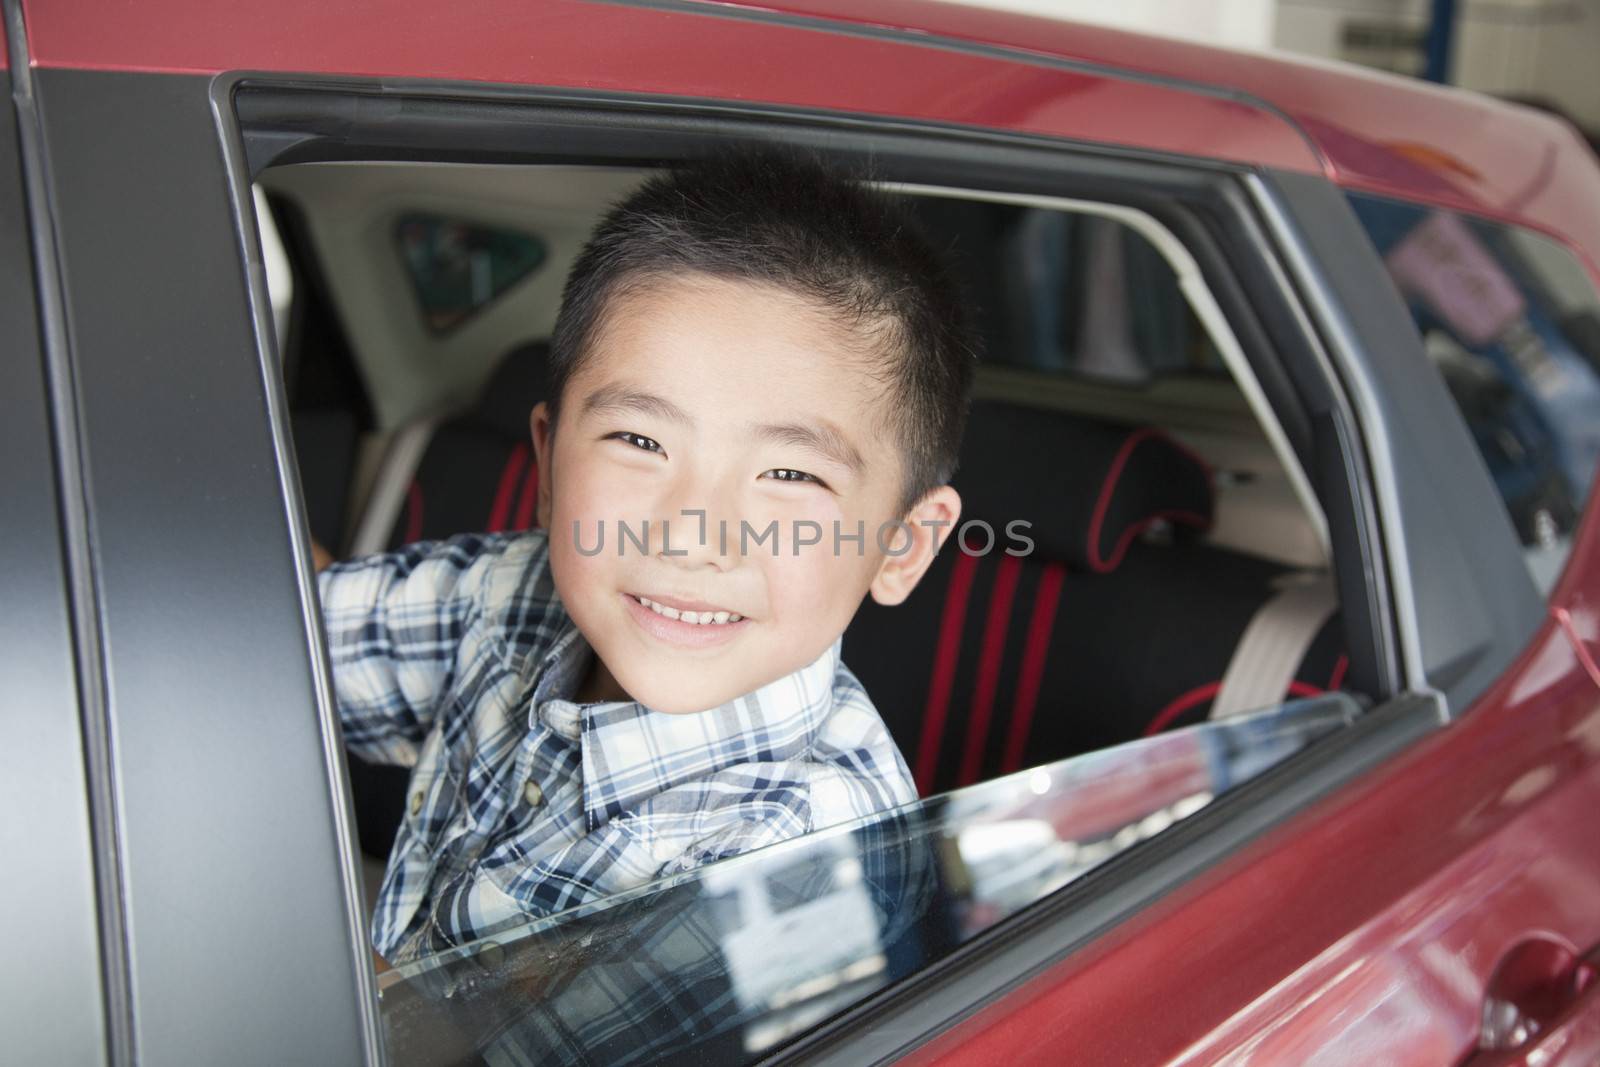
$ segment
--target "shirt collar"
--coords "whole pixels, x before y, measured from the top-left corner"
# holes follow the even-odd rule
[[[800,757],[812,746],[832,710],[842,639],[836,640],[816,660],[752,692],[707,711],[684,714],[659,713],[636,702],[576,703],[570,700],[594,653],[569,618],[545,657],[533,694],[533,715],[559,734],[582,745],[584,811],[591,830],[666,789],[742,764],[786,761]]]

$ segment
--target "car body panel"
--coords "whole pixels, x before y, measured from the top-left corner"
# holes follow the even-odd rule
[[[271,7],[178,0],[111,9],[86,0],[26,4],[33,61],[42,66],[211,73],[233,69],[497,82],[702,97],[950,122],[1320,172],[1349,187],[1443,204],[1524,223],[1582,247],[1591,271],[1600,261],[1600,174],[1586,145],[1568,125],[1528,109],[1346,66],[1226,50],[1078,24],[908,0],[868,4],[813,0],[751,6],[712,4],[597,5],[565,0],[534,4],[503,0],[475,6],[471,19],[412,0],[392,4],[380,19],[366,9],[296,0]],[[891,37],[858,32],[881,27],[897,31]],[[772,19],[773,8],[796,17]]]
[[[1581,663],[1600,686],[1600,565],[1594,561],[1600,560],[1600,520],[1595,519],[1600,499],[1600,476],[1595,484],[1589,493],[1589,513],[1574,541],[1571,556],[1573,560],[1583,561],[1583,565],[1569,566],[1552,592],[1551,601],[1558,619],[1570,637]]]
[[[854,36],[687,13],[555,0],[537,5],[498,0],[465,19],[420,6],[375,20],[363,9],[310,3],[269,9],[238,4],[226,12],[200,5],[125,12],[70,4],[30,6],[29,32],[36,60],[42,66],[208,73],[248,70],[472,81],[659,94],[874,114],[1008,130],[1313,169],[1321,165],[1301,134],[1281,117],[1228,94],[1192,92],[1156,81]]]
[[[761,8],[823,19],[905,29],[951,39],[1017,49],[1198,85],[1224,85],[1289,117],[1317,148],[1331,179],[1348,188],[1443,205],[1519,222],[1582,245],[1592,271],[1600,259],[1600,176],[1588,146],[1571,126],[1547,115],[1475,93],[1339,63],[1277,53],[1237,50],[1098,26],[921,0],[768,0]]]

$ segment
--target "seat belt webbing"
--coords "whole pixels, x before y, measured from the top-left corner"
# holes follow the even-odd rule
[[[1318,632],[1337,609],[1337,595],[1330,574],[1308,571],[1282,580],[1288,583],[1258,608],[1242,635],[1224,675],[1209,715],[1214,720],[1276,705],[1284,699],[1297,670]]]
[[[437,419],[417,419],[397,432],[376,478],[367,506],[352,542],[350,555],[356,557],[381,552],[387,549],[391,533],[404,505],[408,490],[438,424]]]

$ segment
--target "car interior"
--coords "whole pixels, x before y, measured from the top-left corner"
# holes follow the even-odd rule
[[[1344,688],[1350,662],[1321,506],[1221,320],[1150,229],[1113,210],[971,191],[892,187],[948,257],[975,305],[985,348],[955,484],[967,519],[984,519],[995,532],[1021,519],[1034,548],[1026,555],[986,552],[981,528],[966,529],[964,544],[947,543],[909,601],[895,609],[864,604],[844,637],[844,660],[863,682],[904,753],[924,796],[1171,729]],[[567,269],[602,212],[649,173],[628,167],[339,161],[268,168],[258,177],[264,247],[306,514],[314,537],[340,559],[467,531],[513,531],[533,525],[537,484],[527,413],[543,397],[544,363]],[[405,771],[351,764],[362,850],[379,862],[387,855],[405,790]]]

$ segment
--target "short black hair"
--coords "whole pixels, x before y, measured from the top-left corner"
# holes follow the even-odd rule
[[[775,286],[810,300],[859,333],[875,357],[883,359],[889,391],[885,414],[891,434],[901,440],[904,462],[901,514],[954,473],[979,351],[971,314],[952,273],[907,212],[897,202],[856,175],[796,152],[764,148],[723,152],[651,177],[607,213],[577,258],[567,280],[552,339],[548,401],[554,422],[564,387],[589,353],[611,304],[637,284],[694,274]]]

